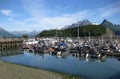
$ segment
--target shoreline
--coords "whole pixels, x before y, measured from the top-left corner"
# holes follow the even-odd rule
[[[0,59],[0,79],[49,79],[47,78],[52,79],[84,79],[82,77],[74,76],[66,74],[59,72],[52,71],[39,69],[38,68],[34,68],[27,66],[20,65],[7,62],[1,61]]]

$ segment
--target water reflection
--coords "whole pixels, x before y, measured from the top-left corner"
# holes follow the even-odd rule
[[[15,49],[11,49],[7,50],[1,50],[0,53],[1,58],[2,57],[7,56],[18,55],[23,54],[25,56],[40,56],[43,60],[45,55],[57,57],[56,58],[66,59],[70,56],[75,58],[76,60],[90,62],[104,62],[107,60],[105,59],[91,58],[87,58],[79,56],[76,56],[72,54],[68,54],[58,55],[52,55],[47,53],[43,53],[31,52],[27,51],[29,50]]]
[[[96,58],[89,58],[76,56],[72,56],[74,57],[78,60],[82,61],[93,62],[100,62],[98,63],[102,62],[105,62],[106,60],[106,58],[102,59]]]
[[[0,50],[0,56],[2,57],[3,56],[7,56],[18,55],[23,53],[23,50],[21,49],[8,49],[4,50]]]
[[[8,55],[6,54],[4,54],[3,56],[3,52],[5,52],[6,53],[6,51],[3,51],[2,53],[0,53],[1,55],[0,59],[4,61],[10,62],[12,63],[19,64],[27,66],[31,66],[31,67],[43,69],[48,70],[60,72],[62,72],[74,75],[86,77],[84,78],[89,79],[107,79],[111,77],[111,79],[114,74],[115,76],[115,74],[120,72],[120,63],[116,58],[112,57],[107,57],[104,59],[88,58],[77,56],[71,55],[73,54],[53,55],[46,53],[42,53],[30,52],[27,50],[10,50],[12,51],[8,51],[11,52],[10,55],[7,50]],[[120,78],[119,76],[116,78]],[[23,53],[20,52],[22,51]],[[19,51],[19,56],[18,54]]]
[[[79,61],[93,62],[97,62],[101,63],[106,61],[106,57],[105,59],[91,58],[87,58],[78,56],[74,56],[73,54],[63,55],[53,55],[46,53],[42,53],[30,52],[26,50],[24,50],[23,53],[25,56],[37,56],[35,57],[40,56],[44,61],[46,54],[48,56],[52,56],[59,59],[67,59],[69,56],[74,58]]]

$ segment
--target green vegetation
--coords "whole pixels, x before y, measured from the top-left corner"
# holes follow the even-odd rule
[[[28,35],[27,34],[23,34],[22,37],[22,38],[27,39],[28,37]]]
[[[54,30],[56,29],[52,30],[45,30],[43,31],[39,34],[36,36],[43,37],[52,37],[57,35],[59,37],[77,37],[78,29],[78,27],[74,27],[76,28],[69,28],[62,30]],[[100,25],[88,25],[86,26],[80,26],[79,29],[79,35],[82,36],[100,36],[106,33],[106,28]]]
[[[114,25],[110,22],[105,19],[101,24],[101,26],[103,26],[109,29],[116,35],[120,35],[120,26],[118,25],[119,26],[115,25]]]

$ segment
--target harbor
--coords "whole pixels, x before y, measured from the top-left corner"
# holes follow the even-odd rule
[[[39,69],[56,72],[67,74],[74,76],[81,77],[85,79],[114,79],[112,78],[118,79],[120,78],[119,75],[120,68],[118,67],[120,64],[120,46],[119,48],[120,42],[118,37],[118,39],[114,38],[110,39],[111,38],[106,39],[105,37],[101,38],[97,39],[99,38],[86,37],[86,39],[85,39],[81,37],[78,39],[68,37],[66,38],[57,38],[53,37],[51,38],[32,38],[24,39],[17,45],[20,45],[19,48],[15,48],[5,49],[0,50],[0,60],[2,61],[25,66]]]
[[[120,0],[63,0],[24,0],[14,0],[10,1],[6,0],[0,0],[0,79],[120,79],[120,21]]]
[[[105,58],[104,59],[88,58],[77,57],[73,56],[73,54],[58,56],[60,55],[53,55],[46,53],[32,53],[26,50],[24,50],[21,54],[2,56],[0,58],[1,61],[7,62],[20,65],[29,67],[34,68],[36,68],[38,70],[40,69],[49,71],[62,73],[67,74],[74,76],[81,77],[84,79],[111,79],[115,78],[113,79],[118,79],[120,78],[119,74],[120,68],[119,69],[120,62],[116,57],[112,56],[108,56]],[[26,76],[28,75],[23,75]],[[56,79],[56,77],[54,78]],[[26,70],[25,71],[26,73]]]
[[[105,58],[107,56],[114,56],[118,57],[119,60],[120,54],[120,41],[117,39],[119,39],[118,36],[116,40],[116,38],[108,38],[104,37],[106,38],[101,37],[101,39],[96,38],[92,38],[88,37],[88,39],[82,39],[84,38],[78,39],[73,39],[68,37],[66,38],[46,38],[30,39],[24,40],[21,48],[25,49],[29,49],[27,50],[31,52],[44,53],[48,53],[52,55],[59,55],[59,56],[63,55],[67,55],[71,53],[72,54],[75,56],[79,57],[96,58],[100,58],[98,59]]]

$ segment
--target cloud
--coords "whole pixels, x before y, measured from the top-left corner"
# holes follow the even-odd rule
[[[77,18],[78,16],[78,21],[85,19],[89,19],[96,22],[97,21],[99,22],[100,21],[115,14],[120,12],[120,7],[119,3],[115,3],[111,5],[109,5],[105,7],[99,8],[96,10],[81,10],[78,12],[66,14],[64,11],[65,10],[66,10],[70,7],[64,7],[60,5],[55,6],[55,7],[52,11],[51,8],[47,8],[44,6],[46,6],[44,2],[44,0],[34,0],[36,1],[28,0],[22,0],[22,6],[24,9],[30,16],[29,18],[24,18],[24,20],[20,21],[14,20],[16,19],[12,20],[14,19],[10,19],[8,20],[13,22],[11,23],[18,25],[16,26],[22,27],[19,29],[23,29],[26,28],[30,30],[32,30],[34,28],[38,30],[51,29],[59,28],[57,29],[59,29],[67,25],[69,25],[73,23],[77,22]]]
[[[16,17],[21,15],[19,14],[12,13],[14,12],[11,10],[5,9],[1,10],[0,11],[3,15],[11,17]]]
[[[63,12],[60,12],[67,9],[70,7],[64,7],[60,5],[55,6],[55,7],[52,11],[49,7],[49,11],[48,8],[44,7],[46,6],[44,0],[34,0],[36,1],[28,0],[22,0],[22,4],[24,9],[31,15],[30,19],[35,22],[36,27],[43,27],[39,29],[43,30],[46,29],[61,28],[65,26],[74,23],[72,22],[77,22],[77,17],[78,15],[78,20],[86,19],[86,17],[91,15],[88,10],[82,10],[78,12],[67,14]],[[25,19],[24,22],[26,24],[29,22],[25,22]],[[34,23],[33,24],[34,26]]]
[[[81,20],[87,17],[88,16],[90,16],[90,13],[89,15],[87,10],[84,10],[82,11],[70,14],[64,14],[60,16],[49,17],[45,17],[37,19],[32,18],[34,17],[24,19],[24,20],[19,21],[12,18],[7,19],[9,20],[11,25],[15,24],[15,28],[17,24],[18,29],[19,27],[20,29],[18,30],[26,28],[28,28],[26,29],[31,30],[35,29],[39,31],[39,30],[52,29],[58,28],[58,29],[62,28],[67,25],[69,25],[73,23],[77,22],[77,16],[79,20]]]
[[[27,18],[23,20],[18,20],[11,18],[8,19],[9,22],[6,26],[10,25],[9,26],[10,29],[8,30],[12,30],[15,31],[16,30],[21,31],[25,30],[24,31],[28,30],[26,31],[33,31],[35,28],[38,32],[40,29],[39,25],[41,25],[34,20],[30,18]],[[7,27],[7,28],[8,28],[9,27]],[[13,28],[14,26],[14,29]]]
[[[12,21],[13,21],[13,18],[10,18],[7,20]]]
[[[53,29],[58,28],[59,29],[67,25],[69,25],[75,22],[77,22],[77,16],[79,21],[80,20],[84,19],[89,16],[91,16],[90,12],[89,15],[87,10],[84,10],[82,11],[71,14],[65,14],[61,16],[51,17],[40,19],[40,25],[44,26],[44,28],[45,26],[47,30],[49,28]]]
[[[34,0],[36,1],[28,0],[22,0],[22,2],[23,8],[32,16],[28,19],[37,23],[33,23],[33,25],[35,24],[36,26],[34,27],[41,29],[39,30],[50,29],[61,28],[74,22],[77,22],[77,15],[79,18],[79,20],[81,20],[86,17],[90,15],[90,12],[89,15],[87,10],[82,10],[82,11],[69,14],[65,14],[64,11],[62,14],[60,11],[68,9],[70,7],[64,7],[60,5],[55,6],[55,7],[52,11],[49,7],[49,11],[48,8],[44,7],[46,6],[44,0]],[[24,26],[25,25],[28,23],[25,19],[23,22],[24,22]],[[19,23],[18,21],[17,23]],[[23,24],[22,22],[21,24]],[[54,16],[51,16],[52,15]]]
[[[100,9],[101,13],[101,17],[103,17],[103,18],[111,16],[118,13],[120,14],[120,2],[115,2],[117,3],[114,3],[105,7],[104,7]]]
[[[67,6],[58,5],[56,6],[50,10],[51,14],[55,16],[57,16],[61,15],[61,12],[64,12],[68,10],[70,8]]]
[[[32,25],[34,24],[27,23],[30,21],[25,20],[27,19],[20,21],[19,21],[15,19],[9,18],[8,20],[11,22],[7,23],[8,24],[4,26],[6,26],[8,30],[13,31],[32,31],[33,30],[33,26]]]
[[[1,10],[1,13],[6,16],[11,16],[12,15],[12,11],[10,10]]]
[[[40,20],[40,24],[45,27],[47,27],[44,29],[52,29],[59,28],[59,29],[64,26],[70,24],[72,21],[73,23],[74,18],[64,17],[56,17],[52,18],[44,18]]]
[[[42,18],[40,17],[45,17],[45,16],[47,12],[47,8],[46,10],[43,2],[43,0],[34,0],[36,1],[30,0],[22,0],[22,6],[28,13],[29,14],[30,14],[32,18],[37,19]]]

